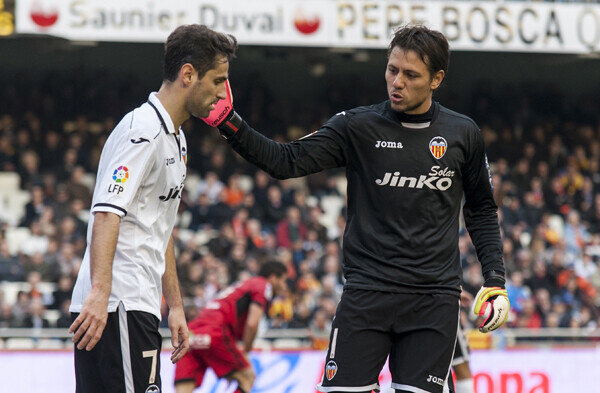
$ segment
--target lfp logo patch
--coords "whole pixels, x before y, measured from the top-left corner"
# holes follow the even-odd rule
[[[184,165],[187,165],[187,159],[188,155],[187,154],[187,150],[185,146],[183,146],[181,151],[183,160],[184,161]]]
[[[441,136],[437,136],[433,138],[432,138],[429,144],[429,149],[432,155],[437,159],[439,159],[444,156],[445,153],[447,149],[447,144],[446,140],[442,137]]]
[[[332,360],[330,360],[327,364],[325,368],[325,373],[328,380],[329,380],[333,379],[336,374],[338,370],[338,367],[336,363]]]
[[[125,166],[119,166],[118,168],[114,170],[113,175],[113,180],[117,183],[125,183],[129,177],[128,168]]]

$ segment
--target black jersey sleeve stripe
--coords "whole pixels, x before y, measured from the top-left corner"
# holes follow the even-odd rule
[[[98,206],[101,206],[110,207],[120,211],[124,213],[124,215],[127,215],[127,211],[124,209],[118,206],[112,204],[106,203],[96,203],[94,206],[94,208]]]

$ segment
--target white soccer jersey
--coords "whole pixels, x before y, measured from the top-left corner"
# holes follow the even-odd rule
[[[185,137],[181,129],[176,132],[170,117],[155,94],[151,93],[147,103],[127,114],[111,133],[103,149],[100,159],[87,234],[87,247],[73,292],[70,312],[80,312],[87,294],[91,289],[90,266],[90,246],[95,212],[110,212],[119,215],[121,219],[117,245],[112,268],[112,284],[108,312],[115,312],[120,301],[127,311],[135,310],[149,312],[160,318],[160,308],[162,293],[161,279],[165,269],[165,254],[174,224],[186,175],[187,147]]]

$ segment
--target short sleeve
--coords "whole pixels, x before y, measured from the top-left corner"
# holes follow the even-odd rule
[[[102,152],[100,163],[101,167],[98,176],[94,194],[92,212],[109,212],[114,213],[122,217],[126,215],[137,193],[155,162],[156,142],[151,138],[142,136],[138,133],[128,131],[122,133],[106,144]]]
[[[257,284],[252,286],[251,297],[251,301],[258,304],[262,307],[266,307],[267,303],[272,299],[272,288],[270,283],[261,280],[260,282],[257,282]]]

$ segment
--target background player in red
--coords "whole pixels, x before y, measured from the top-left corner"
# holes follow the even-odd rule
[[[248,393],[252,387],[255,376],[248,359],[258,328],[259,323],[271,298],[286,289],[287,269],[281,262],[265,262],[261,268],[258,276],[234,284],[221,292],[217,298],[209,303],[189,325],[190,337],[190,350],[177,364],[175,375],[176,393],[190,393],[201,384],[207,368],[211,367],[218,377],[238,381],[238,388],[234,393]],[[235,344],[241,340],[240,346]]]

